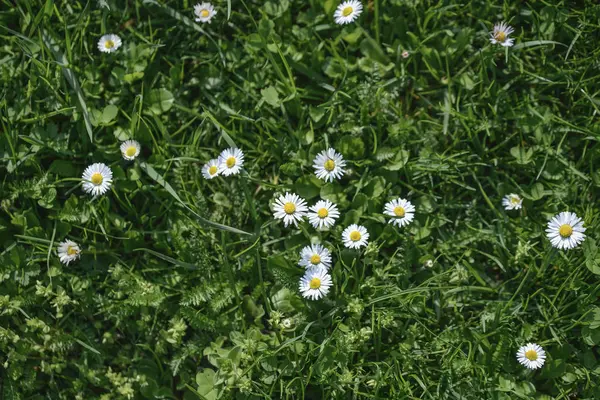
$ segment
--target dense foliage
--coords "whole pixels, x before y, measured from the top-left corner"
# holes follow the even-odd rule
[[[332,19],[338,0],[219,0],[214,3],[218,13],[209,25],[193,22],[193,2],[186,0],[129,1],[0,0],[1,151],[0,174],[0,399],[218,399],[422,398],[427,399],[600,399],[600,254],[598,248],[600,165],[599,7],[595,1],[490,1],[364,0],[365,11],[355,23],[339,27]],[[272,200],[287,191],[299,194],[311,204],[321,198],[336,202],[342,214],[332,231],[318,232],[307,223],[288,227],[273,219]],[[300,248],[318,240],[333,251],[333,289],[326,298],[312,302],[298,293]],[[587,239],[571,251],[553,249],[544,232],[549,218],[568,209],[585,220]],[[203,164],[234,144],[246,153],[244,174],[207,180],[200,175]],[[311,164],[316,153],[333,146],[349,162],[346,176],[329,184],[316,178]],[[81,189],[81,173],[96,161],[110,165],[116,179],[108,194],[93,199]],[[399,196],[409,198],[417,208],[415,222],[401,229],[388,224],[382,212],[385,202]],[[549,355],[543,369],[530,372],[517,363],[515,352],[526,342],[540,343]],[[340,237],[343,228],[361,222],[371,233],[369,246],[361,251],[344,249]],[[491,45],[488,34],[495,23],[506,19],[514,28],[515,47]],[[55,247],[67,238],[83,247],[80,261],[61,265]],[[97,41],[106,32],[121,36],[124,45],[111,55],[98,52]],[[141,155],[133,162],[122,160],[119,144],[132,137],[142,144]],[[500,201],[509,192],[524,197],[523,210],[505,212]]]

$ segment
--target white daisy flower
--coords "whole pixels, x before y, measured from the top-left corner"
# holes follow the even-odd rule
[[[415,207],[407,200],[399,198],[386,203],[385,207],[384,214],[393,217],[388,222],[396,225],[400,227],[410,224],[414,218]]]
[[[336,152],[332,147],[327,150],[324,150],[316,156],[313,162],[313,166],[315,169],[315,174],[319,179],[323,179],[326,181],[333,181],[333,179],[338,179],[342,177],[345,172],[343,168],[346,164],[346,163],[341,154]]]
[[[274,217],[277,219],[283,219],[284,225],[286,227],[292,223],[297,227],[297,222],[303,219],[307,212],[306,201],[295,194],[286,193],[285,195],[281,195],[275,202],[274,207]]]
[[[208,2],[202,2],[204,3],[194,5],[194,12],[196,16],[195,21],[205,23],[210,23],[212,18],[217,14],[217,12],[212,4]]]
[[[127,140],[123,142],[120,147],[120,150],[124,159],[130,161],[135,159],[139,155],[141,147],[139,142],[132,140]]]
[[[102,163],[94,163],[86,168],[82,176],[83,182],[83,188],[86,193],[90,193],[94,196],[102,195],[108,191],[112,183],[112,179],[113,175],[111,169],[106,165]]]
[[[354,0],[348,0],[350,1],[345,1],[338,6],[334,14],[335,22],[341,25],[350,23],[357,19],[362,12],[363,11],[363,7],[360,1]]]
[[[513,28],[504,22],[500,22],[495,25],[491,34],[490,32],[490,42],[493,44],[500,44],[505,47],[511,47],[514,43],[514,39],[507,37],[514,32]]]
[[[306,268],[318,267],[323,268],[327,270],[330,268],[332,259],[331,254],[329,250],[323,246],[319,244],[313,244],[313,245],[304,247],[300,253],[300,259],[298,264]]]
[[[218,173],[225,176],[234,175],[239,173],[244,162],[244,154],[240,149],[236,148],[230,148],[222,151],[218,158]]]
[[[409,52],[405,50],[405,52],[404,50],[401,54],[402,57],[406,59],[407,58],[411,55],[410,54]]]
[[[328,200],[320,200],[314,205],[310,207],[310,211],[312,211],[308,214],[309,222],[317,229],[327,229],[331,227],[335,224],[336,219],[340,216],[337,206]]]
[[[113,53],[122,45],[122,41],[118,35],[112,34],[106,34],[108,35],[103,35],[100,39],[98,43],[98,48],[101,52],[108,53]]]
[[[529,343],[525,346],[522,346],[518,351],[516,355],[519,363],[530,369],[537,369],[542,367],[545,362],[546,357],[546,353],[541,346],[534,343]]]
[[[219,161],[216,159],[212,159],[204,165],[202,169],[202,173],[205,179],[212,179],[219,175]]]
[[[317,300],[327,295],[332,285],[332,281],[331,277],[324,268],[315,267],[317,268],[310,268],[306,271],[304,276],[300,279],[299,289],[303,297],[313,300]]]
[[[551,219],[548,223],[546,231],[548,239],[550,240],[553,247],[566,250],[574,248],[584,241],[586,228],[583,227],[583,222],[575,213],[567,212],[562,212]]]
[[[61,262],[66,265],[73,261],[77,260],[80,256],[81,250],[77,243],[70,240],[66,240],[59,244],[57,252]]]
[[[522,204],[523,200],[519,195],[512,193],[514,194],[509,194],[505,196],[502,200],[502,205],[504,206],[505,210],[517,210],[522,208]]]
[[[357,249],[363,246],[366,246],[369,238],[369,234],[364,226],[360,226],[356,224],[352,224],[343,231],[342,235],[342,239],[345,246],[349,248],[353,248]]]

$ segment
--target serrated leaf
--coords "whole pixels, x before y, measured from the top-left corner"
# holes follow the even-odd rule
[[[196,376],[196,382],[198,386],[197,392],[207,400],[216,400],[218,397],[218,391],[215,387],[215,383],[214,381],[215,377],[215,373],[212,369],[206,368],[202,372],[198,372]]]
[[[384,148],[379,148],[375,156],[378,161],[385,161],[390,159],[394,157],[396,153],[394,150],[388,147],[382,147]]]

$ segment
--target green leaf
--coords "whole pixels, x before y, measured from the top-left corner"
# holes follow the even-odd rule
[[[357,159],[364,157],[365,151],[365,145],[363,140],[361,137],[349,136],[344,136],[339,140],[338,144],[339,150],[345,157]]]
[[[123,80],[127,83],[132,83],[137,80],[142,79],[144,76],[144,72],[142,71],[138,71],[129,74],[125,74],[123,78]]]
[[[589,324],[590,329],[600,329],[600,307],[594,307],[591,313],[588,314],[587,317]]]
[[[54,173],[62,177],[72,177],[77,175],[77,169],[74,165],[72,161],[68,160],[54,160],[50,166],[49,171],[50,173]]]
[[[324,10],[326,14],[332,14],[334,11],[338,3],[340,3],[335,0],[325,0],[323,4]]]
[[[108,124],[113,121],[116,117],[118,113],[118,109],[119,108],[114,105],[109,105],[104,108],[104,109],[102,113],[101,120],[103,124]]]
[[[362,35],[362,29],[358,28],[352,32],[348,34],[343,36],[343,40],[347,42],[352,45],[356,44]]]
[[[207,400],[216,400],[218,397],[218,390],[215,386],[214,382],[215,378],[215,373],[212,369],[206,368],[202,372],[198,372],[196,376],[196,382],[198,386],[198,393],[202,396]]]
[[[544,187],[542,183],[538,183],[534,184],[531,190],[530,195],[531,199],[535,201],[541,199],[545,194]]]
[[[295,312],[295,308],[292,305],[292,301],[294,297],[291,291],[287,288],[283,288],[278,291],[271,297],[271,301],[275,309],[283,313],[291,313]]]
[[[278,92],[277,91],[274,86],[270,86],[266,88],[261,90],[261,95],[263,100],[270,105],[274,107],[279,107],[281,103]]]
[[[248,295],[244,295],[243,302],[244,310],[257,321],[264,316],[265,312],[263,307],[256,304],[252,297]]]
[[[146,102],[149,108],[154,114],[159,115],[167,111],[172,107],[174,100],[172,93],[166,89],[163,88],[151,90],[146,98]]]
[[[383,65],[387,65],[391,63],[389,59],[381,47],[377,43],[376,41],[369,37],[367,37],[360,43],[360,48],[363,54],[372,60],[377,62]]]
[[[515,158],[518,164],[523,164],[521,165],[527,164],[530,162],[533,154],[533,150],[531,149],[525,149],[522,147],[518,146],[510,149],[510,151],[511,155]]]
[[[215,192],[213,195],[213,201],[217,204],[222,206],[226,208],[231,208],[232,206],[231,202],[227,196],[224,193],[220,192]]]
[[[311,199],[318,196],[320,192],[322,184],[322,181],[317,178],[312,174],[309,176],[304,176],[296,181],[293,187],[295,192],[305,199]]]
[[[392,171],[396,171],[401,169],[405,166],[408,161],[409,157],[409,152],[403,149],[400,149],[396,154],[393,160],[391,160],[389,164],[384,167],[386,169]]]
[[[415,234],[415,240],[418,241],[422,240],[430,236],[431,232],[431,230],[426,227],[419,227]]]
[[[586,259],[585,262],[587,268],[593,273],[600,276],[600,257],[596,243],[596,242],[592,237],[587,237],[583,244],[583,248]]]
[[[341,206],[347,203],[346,197],[340,184],[336,182],[331,182],[333,183],[328,183],[323,186],[320,191],[320,194],[322,198],[330,201]]]
[[[364,193],[371,198],[377,198],[384,193],[385,189],[385,179],[379,176],[373,178],[365,188]]]
[[[560,359],[551,360],[547,362],[541,373],[541,377],[545,379],[551,379],[559,377],[563,375],[566,371],[566,364],[564,360]]]
[[[582,338],[585,343],[590,346],[595,346],[599,344],[600,344],[600,329],[591,329],[590,327],[586,326],[582,329]]]

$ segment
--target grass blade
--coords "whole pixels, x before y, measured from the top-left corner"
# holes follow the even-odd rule
[[[196,265],[177,260],[171,257],[167,256],[163,254],[150,249],[144,248],[139,248],[137,249],[132,250],[135,251],[140,251],[148,253],[157,257],[172,264],[188,269],[195,270],[199,269]]]
[[[68,61],[63,53],[59,49],[58,45],[56,45],[53,39],[49,36],[45,30],[42,33],[43,40],[45,44],[51,51],[56,61],[62,68],[63,75],[76,94],[78,102],[80,104],[85,126],[91,142],[93,142],[93,135],[91,122],[82,90],[74,73],[67,65],[69,65]]]
[[[76,338],[73,338],[77,343],[89,350],[98,355],[101,355],[101,353],[97,350],[84,342]]]
[[[529,41],[520,43],[513,46],[513,50],[517,50],[523,48],[537,46],[549,44],[555,44],[567,47],[565,44],[559,42],[548,40],[536,40],[532,41]]]
[[[241,235],[245,235],[252,236],[252,234],[242,230],[211,221],[201,216],[194,211],[186,204],[182,200],[169,183],[165,181],[161,175],[150,165],[144,162],[139,165],[148,175],[151,178],[160,185],[164,187],[167,191],[172,196],[187,210],[193,214],[202,224],[218,229]]]
[[[223,138],[228,144],[231,147],[238,148],[235,142],[231,137],[224,126],[206,109],[203,113],[199,113],[193,110],[178,104],[174,103],[175,107],[183,111],[200,118],[206,118],[210,119],[210,120],[220,133]]]

